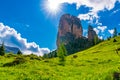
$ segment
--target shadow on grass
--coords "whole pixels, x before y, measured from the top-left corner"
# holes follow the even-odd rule
[[[120,72],[114,72],[113,75],[113,80],[120,80]]]

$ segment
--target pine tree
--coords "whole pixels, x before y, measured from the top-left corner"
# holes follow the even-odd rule
[[[117,29],[115,27],[114,30],[113,37],[116,37],[117,35]]]
[[[44,54],[43,56],[44,58],[48,58],[48,54]]]
[[[3,56],[5,55],[5,52],[4,41],[0,47],[0,55]]]
[[[21,55],[23,53],[19,50],[18,49],[17,55]]]
[[[94,44],[97,45],[95,44],[99,43],[99,39],[97,35],[94,37]]]
[[[67,60],[65,58],[67,54],[67,51],[64,45],[65,44],[61,44],[58,48],[57,53],[58,58],[59,56],[59,61],[60,61],[63,66],[65,64],[63,63]]]
[[[120,33],[117,34],[120,36]]]

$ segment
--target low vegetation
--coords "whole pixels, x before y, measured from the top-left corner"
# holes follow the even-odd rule
[[[64,66],[60,65],[59,64],[59,58],[44,58],[33,55],[16,55],[11,53],[9,54],[5,54],[4,56],[0,56],[0,80],[111,80],[116,79],[114,80],[119,80],[120,74],[120,55],[119,57],[120,51],[120,35],[119,37],[109,38],[111,39],[102,42],[86,50],[70,55],[66,57],[65,65]],[[118,42],[114,42],[114,38],[116,41]],[[117,53],[116,51],[117,48]]]

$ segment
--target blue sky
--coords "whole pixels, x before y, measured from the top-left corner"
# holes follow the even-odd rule
[[[1,34],[0,39],[1,37],[1,41],[5,41],[6,46],[7,45],[19,47],[22,51],[25,51],[29,53],[47,53],[51,50],[57,49],[56,48],[56,41],[58,28],[60,16],[66,13],[76,16],[81,19],[82,26],[84,30],[84,36],[87,36],[87,28],[89,24],[93,25],[95,31],[96,31],[100,38],[105,38],[112,35],[114,27],[116,27],[119,33],[120,31],[120,0],[0,0],[0,30]],[[56,8],[58,9],[57,11],[50,9],[49,10],[48,4],[49,6],[49,2],[53,3],[53,6],[55,6],[54,3],[58,4],[60,5]],[[22,44],[23,42],[24,44],[24,45]]]

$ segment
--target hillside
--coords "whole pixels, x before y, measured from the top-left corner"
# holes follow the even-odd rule
[[[22,63],[15,65],[6,66],[2,67],[7,63],[9,63],[13,61],[17,57],[18,57],[17,55],[10,55],[6,54],[5,56],[0,56],[0,80],[112,80],[113,78],[113,73],[116,72],[120,72],[120,56],[117,54],[116,53],[115,49],[118,48],[116,49],[120,48],[120,37],[116,37],[117,42],[113,42],[113,39],[107,40],[99,44],[81,52],[76,53],[67,57],[65,66],[59,65],[59,63],[58,58],[46,59],[41,60],[42,58],[28,56],[18,56],[21,57],[23,58],[21,59],[25,59]],[[119,53],[120,55],[120,51],[118,51]]]

